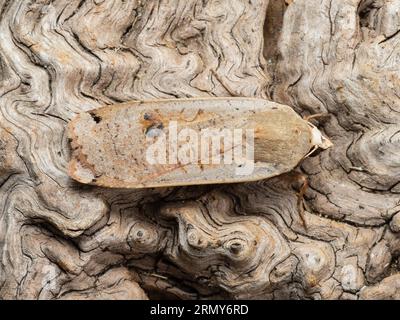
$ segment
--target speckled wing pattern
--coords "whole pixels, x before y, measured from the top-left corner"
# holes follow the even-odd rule
[[[114,188],[139,188],[226,183],[260,180],[281,174],[294,168],[312,147],[310,140],[310,129],[306,122],[289,107],[261,99],[245,98],[207,98],[203,99],[180,99],[170,100],[136,101],[104,107],[77,115],[69,124],[68,132],[73,150],[68,172],[72,178],[83,183]],[[252,142],[243,136],[239,143],[232,142],[232,155],[240,147],[245,161],[251,161],[245,149],[254,146],[254,170],[248,174],[238,175],[238,167],[243,166],[243,162],[231,161],[231,163],[212,163],[211,157],[208,164],[202,163],[200,158],[190,163],[181,163],[178,157],[176,163],[170,161],[171,150],[179,151],[185,142],[178,139],[175,149],[170,149],[172,132],[170,128],[174,122],[178,130],[187,129],[199,134],[206,129],[228,130],[229,133],[241,128],[244,135],[249,129],[255,134]],[[164,133],[167,142],[166,155],[167,163],[150,163],[146,157],[149,147],[156,142],[160,135]],[[221,147],[218,151],[222,160],[228,151]]]

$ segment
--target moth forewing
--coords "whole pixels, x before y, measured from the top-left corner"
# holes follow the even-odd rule
[[[243,182],[269,178],[293,170],[315,145],[315,133],[312,127],[289,107],[261,99],[243,98],[206,98],[204,99],[188,99],[136,101],[104,107],[77,115],[69,124],[68,131],[73,151],[69,167],[69,175],[78,182],[113,188],[142,188]]]

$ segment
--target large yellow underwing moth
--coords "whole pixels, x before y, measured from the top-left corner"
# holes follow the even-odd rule
[[[318,147],[325,149],[331,146],[330,141],[324,137],[316,127],[296,114],[290,107],[261,99],[247,98],[200,98],[188,99],[136,101],[108,106],[79,114],[68,124],[68,133],[72,149],[72,156],[69,166],[69,176],[82,183],[112,188],[142,188],[243,182],[265,179],[291,171],[306,157]]]

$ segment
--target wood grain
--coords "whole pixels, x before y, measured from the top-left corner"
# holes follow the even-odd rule
[[[119,299],[168,298],[336,299],[399,298],[400,202],[399,76],[400,6],[399,1],[329,0],[276,1],[269,8],[266,0],[231,0],[209,1],[192,0],[100,1],[44,1],[0,0],[0,297],[4,299]],[[306,160],[296,172],[258,182],[216,186],[201,186],[140,190],[113,190],[92,186],[82,186],[69,178],[67,168],[71,155],[66,132],[67,123],[79,113],[107,105],[134,100],[228,96],[267,98],[292,107],[302,116],[321,112],[330,114],[316,123],[334,142],[335,147]],[[307,232],[303,227],[297,212],[297,194],[304,179],[301,174],[308,176],[310,187],[305,196]]]

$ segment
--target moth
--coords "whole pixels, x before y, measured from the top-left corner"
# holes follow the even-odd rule
[[[68,134],[71,144],[72,151],[68,169],[70,177],[81,183],[110,188],[145,188],[246,182],[270,178],[291,171],[305,158],[319,148],[326,149],[333,145],[313,124],[302,118],[291,107],[261,99],[228,97],[230,98],[207,98],[135,101],[108,106],[78,114],[68,125]]]

